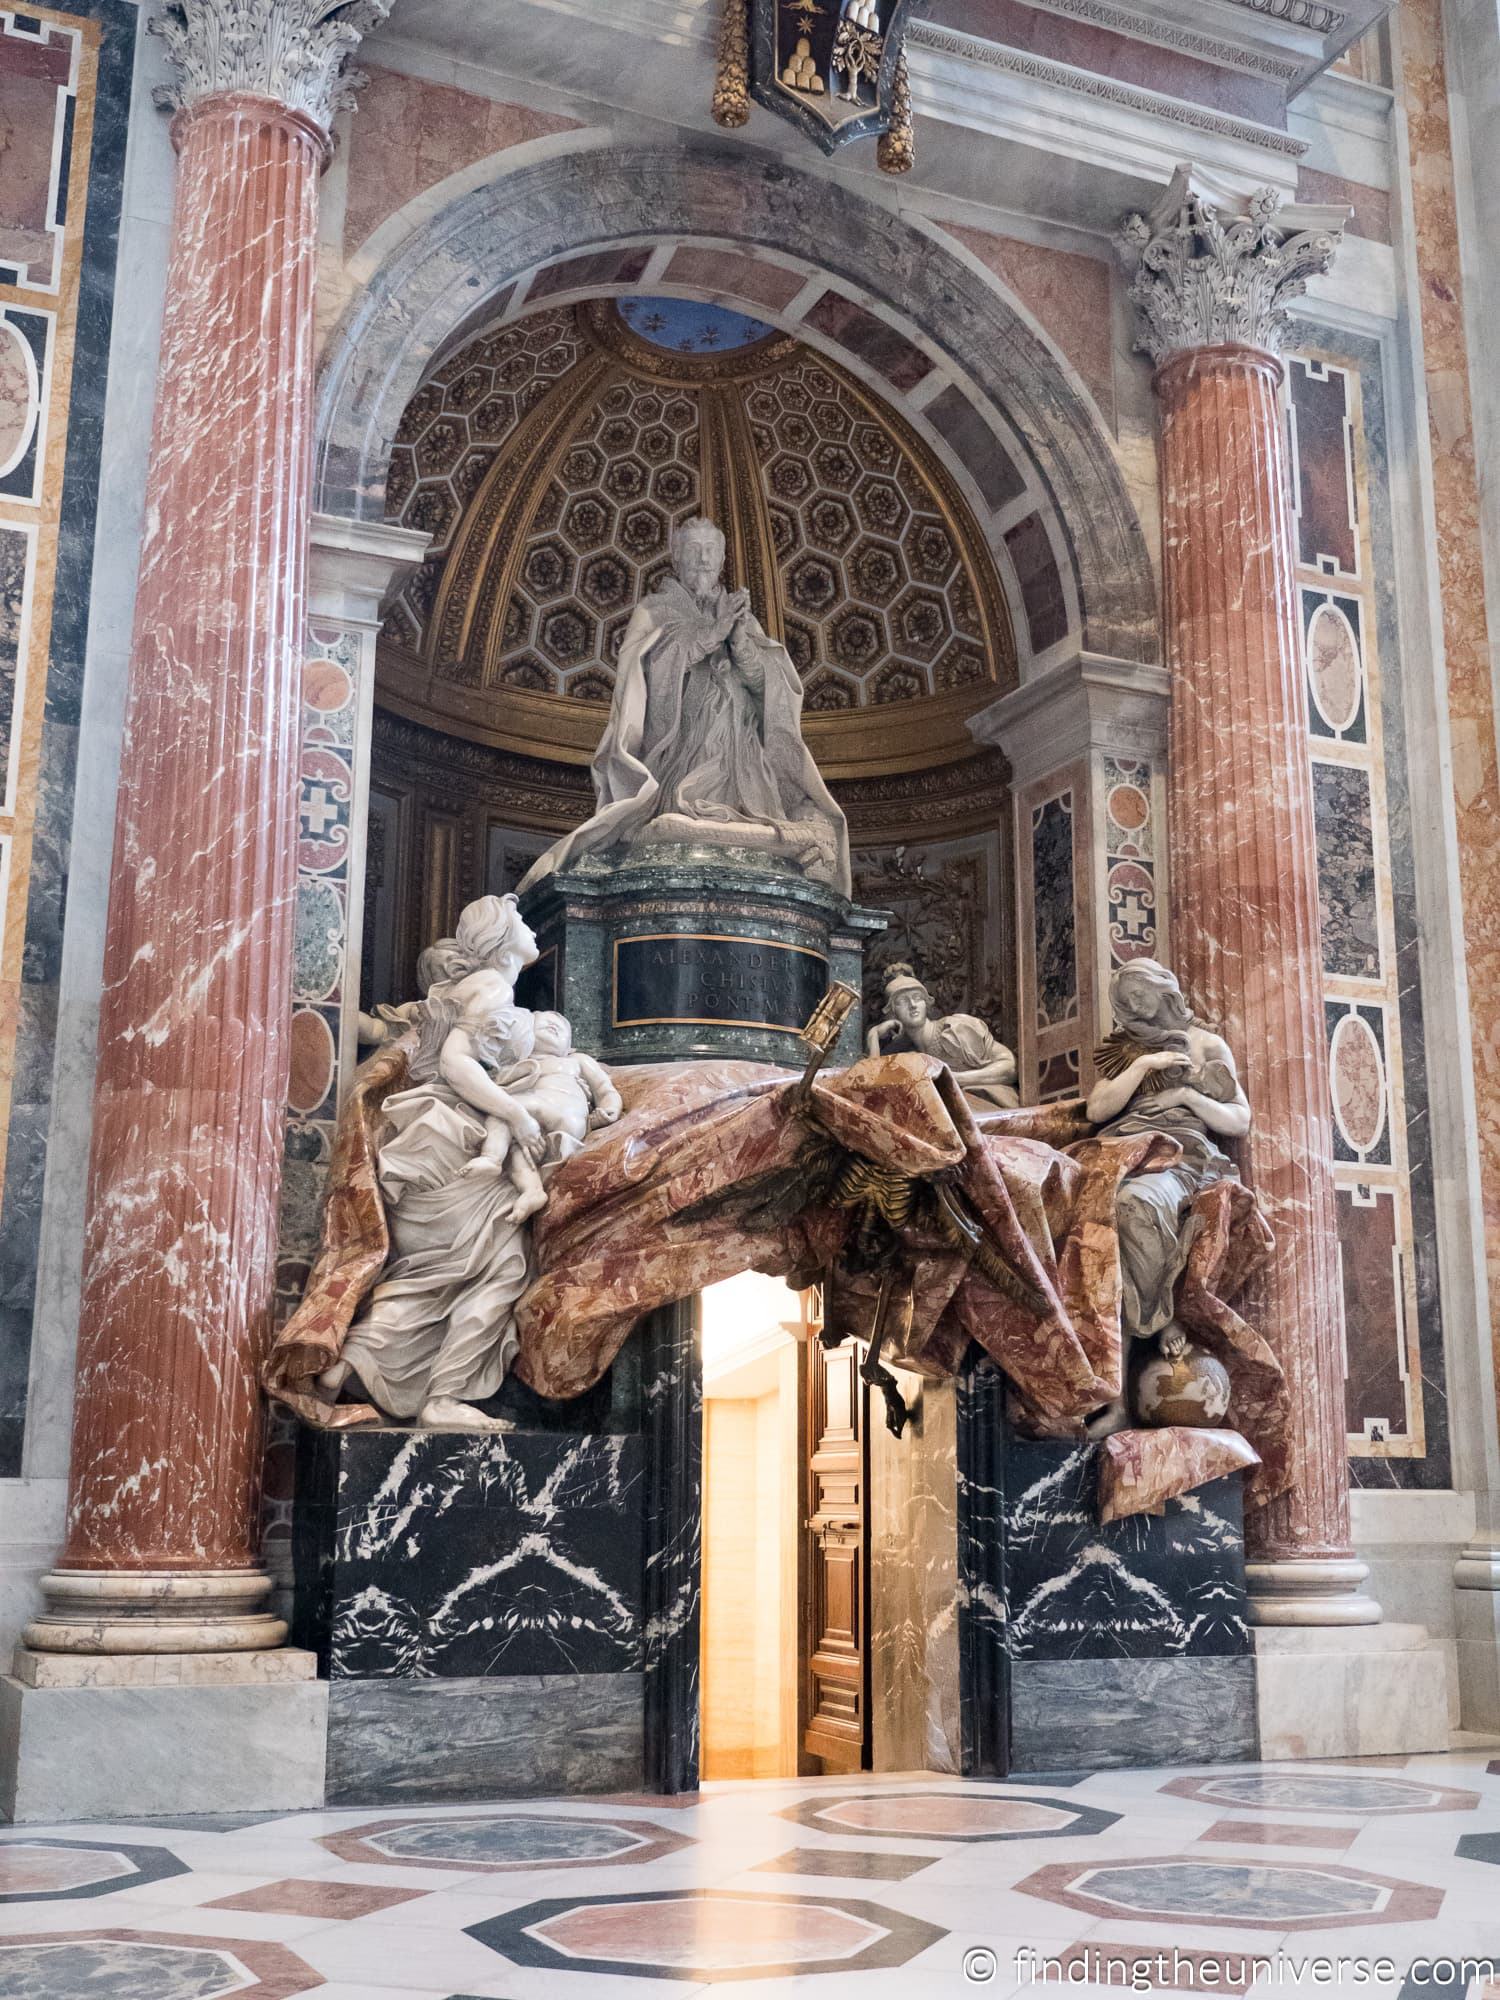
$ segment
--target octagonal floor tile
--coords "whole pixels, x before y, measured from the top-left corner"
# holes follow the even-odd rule
[[[706,1981],[900,1967],[946,1934],[938,1927],[867,1902],[831,1897],[771,1896],[732,1891],[702,1890],[645,1895],[536,1902],[471,1927],[467,1934],[518,1965]]]
[[[0,1903],[89,1898],[187,1873],[186,1865],[167,1849],[17,1835],[0,1841]]]
[[[0,1938],[0,1990],[8,2000],[121,2000],[228,2000],[228,1996],[245,1996],[247,2000],[287,2000],[323,1985],[321,1976],[281,1945],[121,1931]]]
[[[411,1817],[380,1820],[322,1837],[320,1844],[347,1861],[492,1872],[646,1863],[693,1844],[686,1836],[643,1821],[620,1817],[596,1818],[564,1817],[521,1811],[445,1818]]]
[[[1298,1812],[1378,1815],[1466,1811],[1478,1808],[1478,1794],[1402,1777],[1344,1772],[1294,1771],[1261,1771],[1175,1778],[1161,1786],[1163,1792],[1181,1797],[1240,1808]]]
[[[781,1812],[780,1817],[825,1832],[969,1842],[1094,1835],[1117,1823],[1120,1815],[1075,1803],[1013,1794],[1002,1796],[935,1792],[923,1793],[861,1795],[806,1800]]]
[[[1075,1862],[1045,1867],[1016,1885],[1019,1892],[1094,1915],[1139,1921],[1232,1926],[1288,1931],[1423,1921],[1437,1916],[1444,1898],[1441,1890],[1322,1862],[1265,1863],[1173,1856],[1095,1864]]]

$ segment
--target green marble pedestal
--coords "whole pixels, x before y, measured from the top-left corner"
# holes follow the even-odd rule
[[[864,946],[886,928],[886,914],[857,906],[828,886],[771,865],[749,865],[684,850],[681,855],[612,865],[588,862],[537,885],[522,900],[522,911],[537,937],[541,956],[517,985],[517,999],[525,1006],[562,1010],[573,1024],[575,1044],[612,1065],[724,1056],[801,1068],[805,1056],[795,1034],[833,980],[861,989]],[[856,1010],[830,1059],[835,1065],[855,1061],[862,1050],[861,1019]]]

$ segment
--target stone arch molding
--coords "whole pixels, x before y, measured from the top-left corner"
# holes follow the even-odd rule
[[[1141,526],[1097,418],[1055,354],[993,282],[924,231],[851,189],[743,151],[697,145],[658,149],[607,146],[535,160],[457,197],[392,250],[345,313],[325,359],[318,402],[316,506],[324,514],[359,520],[383,518],[386,465],[402,412],[436,354],[517,277],[558,258],[635,242],[701,241],[800,259],[857,297],[869,297],[897,314],[981,406],[994,405],[1029,457],[1031,475],[1050,505],[1057,546],[1066,552],[1079,613],[1077,639],[1087,650],[1133,660],[1154,660],[1158,650],[1156,587]]]

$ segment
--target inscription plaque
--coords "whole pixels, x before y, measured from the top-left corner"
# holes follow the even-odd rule
[[[614,948],[613,1021],[615,1028],[676,1023],[799,1030],[825,993],[829,982],[829,960],[811,949],[752,938],[715,935],[653,934],[616,940]]]

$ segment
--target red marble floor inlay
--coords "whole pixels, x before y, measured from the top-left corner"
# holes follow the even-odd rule
[[[669,1899],[625,1905],[583,1905],[531,1927],[531,1933],[570,1958],[724,1971],[854,1957],[886,1934],[878,1927],[837,1908],[757,1898],[752,1904],[706,1896],[694,1899]]]
[[[1258,1822],[1223,1818],[1197,1837],[1200,1842],[1301,1847],[1339,1852],[1347,1849],[1361,1831],[1356,1827],[1329,1827],[1268,1821]]]
[[[373,1886],[365,1884],[289,1879],[218,1898],[203,1907],[272,1914],[302,1915],[347,1921],[369,1916],[427,1894],[425,1890]]]
[[[125,1855],[108,1849],[85,1850],[56,1847],[19,1841],[0,1842],[0,1896],[22,1896],[43,1893],[54,1894],[136,1875],[137,1869]]]

